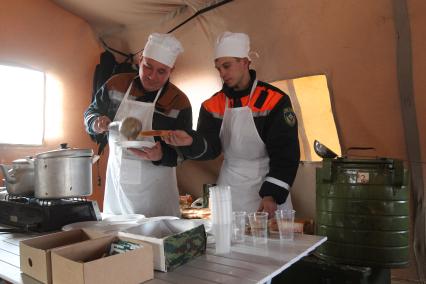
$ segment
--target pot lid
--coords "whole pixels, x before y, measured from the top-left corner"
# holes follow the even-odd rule
[[[17,160],[13,160],[12,163],[14,165],[32,165],[28,159],[15,159]],[[32,157],[29,157],[29,159],[32,159]]]
[[[64,149],[59,149],[41,153],[37,154],[36,157],[37,159],[50,158],[71,157],[75,158],[78,157],[92,157],[93,155],[93,150],[91,149],[85,149],[71,148],[68,148]]]

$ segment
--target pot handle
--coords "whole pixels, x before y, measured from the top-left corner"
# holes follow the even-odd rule
[[[3,175],[7,183],[13,184],[16,183],[16,179],[14,176],[15,171],[11,166],[0,164],[0,168],[3,173]]]
[[[94,164],[100,159],[100,155],[94,155],[92,158],[92,164]]]
[[[34,158],[31,156],[26,156],[25,158],[30,165],[34,166]]]

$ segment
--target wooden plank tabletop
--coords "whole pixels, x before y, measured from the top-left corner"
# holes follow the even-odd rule
[[[25,234],[17,233],[0,233],[0,278],[12,283],[18,283],[35,284],[39,282],[24,274],[20,271],[19,248],[19,241],[41,235],[40,234],[32,233]],[[0,225],[0,229],[8,228],[8,227]]]
[[[166,273],[156,272],[155,277],[162,280],[166,283],[233,283],[265,283],[308,254],[325,241],[325,237],[319,236],[295,234],[295,240],[288,242],[282,242],[274,236],[264,245],[254,245],[250,236],[246,236],[245,243],[233,243],[229,254],[216,255],[214,245],[208,245],[207,253],[170,272]],[[148,281],[147,283],[157,283]]]
[[[254,245],[250,236],[246,236],[245,242],[232,244],[231,252],[223,255],[216,255],[214,245],[209,243],[206,254],[205,254],[181,266],[170,272],[155,272],[155,279],[145,282],[151,284],[184,283],[198,283],[202,284],[221,283],[265,283],[300,259],[308,254],[325,241],[326,237],[309,235],[295,234],[295,241],[285,242],[280,241],[276,236],[272,235],[267,244],[263,245]],[[41,283],[20,272],[19,253],[19,241],[41,235],[34,233],[28,234],[4,233],[0,235],[0,278],[13,283],[19,283],[32,284]]]

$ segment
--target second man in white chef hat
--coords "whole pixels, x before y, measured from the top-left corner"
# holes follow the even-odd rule
[[[255,71],[250,68],[251,60],[249,56],[250,48],[250,41],[247,34],[241,33],[224,32],[217,39],[215,47],[214,64],[223,82],[223,88],[203,103],[200,110],[197,131],[186,132],[182,131],[174,131],[170,138],[166,139],[167,143],[178,146],[187,158],[198,160],[214,159],[223,152],[224,160],[217,182],[218,185],[231,185],[232,201],[232,207],[234,211],[245,211],[249,212],[260,211],[268,212],[270,218],[274,216],[275,210],[285,207],[291,208],[290,189],[294,181],[299,164],[300,154],[296,116],[293,111],[289,96],[279,89],[265,82],[258,80]]]

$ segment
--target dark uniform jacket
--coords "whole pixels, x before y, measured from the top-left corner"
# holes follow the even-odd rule
[[[288,195],[288,189],[277,184],[286,183],[289,187],[293,184],[299,164],[300,154],[296,117],[293,111],[289,96],[277,88],[259,80],[250,102],[250,107],[258,133],[265,144],[270,159],[269,172],[266,177],[279,182],[264,181],[259,191],[260,197],[272,196],[278,204],[284,203]],[[225,110],[226,96],[229,100],[229,107],[235,107],[246,106],[249,100],[249,96],[256,74],[254,70],[250,70],[251,80],[250,86],[246,90],[240,91],[235,91],[224,85],[222,89],[201,105],[197,130],[190,133],[193,138],[193,145],[186,147],[180,147],[183,154],[191,159],[200,160],[214,159],[223,151],[219,135]],[[244,143],[240,146],[244,148]]]
[[[133,80],[133,85],[128,99],[133,99],[144,102],[153,102],[158,91],[152,92],[145,92],[139,78],[135,73],[125,73],[116,75],[110,78],[96,94],[93,101],[84,114],[84,119],[86,130],[89,134],[94,134],[93,127],[93,123],[98,116],[106,115],[113,121],[119,106],[128,88]],[[190,103],[186,95],[172,83],[167,82],[163,88],[159,98],[156,102],[152,128],[156,130],[174,130],[179,129],[187,131],[191,131],[192,127],[192,111]],[[178,155],[175,149],[163,142],[159,137],[155,137],[155,141],[161,141],[163,156],[162,160],[153,163],[165,166],[176,166]]]

